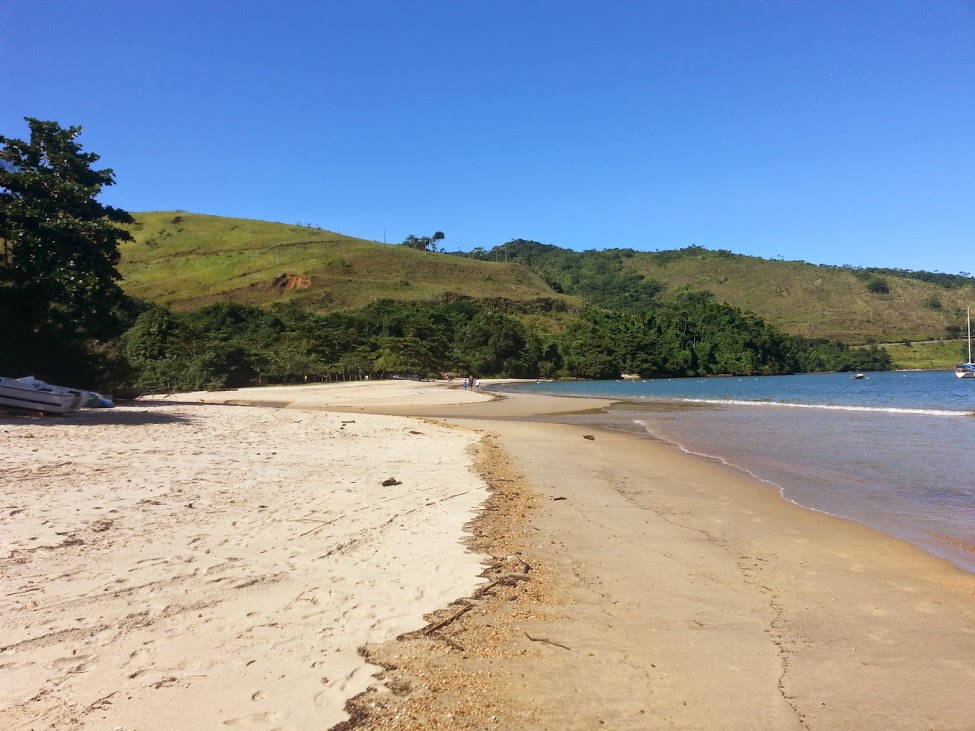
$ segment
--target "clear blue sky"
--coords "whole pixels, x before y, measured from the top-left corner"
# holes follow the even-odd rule
[[[760,256],[825,263],[975,272],[975,0],[637,0],[632,2],[413,0],[168,2],[5,0],[0,5],[0,135],[24,137],[26,115],[85,127],[81,142],[115,170],[117,183],[102,199],[132,211],[171,209],[315,225],[363,238],[393,242],[442,229],[449,250],[489,247],[517,237],[574,248],[670,249],[694,244]]]

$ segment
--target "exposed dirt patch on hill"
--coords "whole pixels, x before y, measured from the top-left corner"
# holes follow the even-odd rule
[[[303,289],[311,288],[312,282],[310,278],[299,275],[285,273],[272,280],[271,287],[279,289],[286,292]]]

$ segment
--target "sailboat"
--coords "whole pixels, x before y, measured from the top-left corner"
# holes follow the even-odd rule
[[[971,327],[970,308],[968,308],[967,313],[968,333],[967,331],[968,351],[968,362],[956,365],[955,374],[958,378],[968,378],[975,379],[975,363],[972,362],[972,346]]]

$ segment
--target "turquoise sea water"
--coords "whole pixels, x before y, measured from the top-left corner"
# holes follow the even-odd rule
[[[792,376],[673,379],[649,379],[642,381],[576,381],[507,385],[503,389],[620,400],[604,415],[578,415],[565,420],[636,432],[677,444],[686,451],[715,458],[777,486],[784,497],[805,507],[845,517],[908,541],[975,573],[975,381],[958,379],[950,371],[869,373],[860,381],[847,374],[809,374]]]

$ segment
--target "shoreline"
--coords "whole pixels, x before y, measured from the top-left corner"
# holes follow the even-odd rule
[[[975,683],[975,576],[913,545],[855,522],[808,509],[782,497],[776,487],[733,468],[641,436],[570,425],[500,419],[478,421],[462,414],[446,422],[483,429],[499,444],[538,501],[528,529],[537,538],[522,558],[552,567],[542,593],[564,599],[535,602],[533,620],[510,616],[507,603],[533,600],[513,595],[456,621],[449,639],[464,648],[464,638],[487,623],[508,628],[503,662],[495,663],[474,653],[432,651],[453,677],[487,673],[487,708],[502,709],[497,722],[519,728],[765,728],[968,728],[975,709],[970,689]],[[354,728],[482,728],[483,719],[452,704],[448,693],[420,693],[428,707],[425,715],[396,702]],[[393,647],[395,674],[409,673],[409,661]],[[556,643],[538,649],[537,637]]]
[[[840,429],[844,421],[868,419],[891,412],[899,414],[882,428],[892,428],[911,423],[911,417],[971,417],[971,411],[909,410],[898,408],[860,408],[814,406],[792,403],[771,404],[754,400],[693,400],[651,396],[629,399],[621,398],[613,403],[605,417],[556,419],[572,423],[588,422],[639,434],[677,446],[693,458],[702,458],[773,486],[784,500],[820,514],[844,518],[875,529],[897,540],[905,540],[939,558],[947,559],[963,570],[975,574],[975,549],[968,521],[950,514],[940,515],[938,503],[911,498],[912,487],[929,486],[936,495],[939,482],[966,484],[963,475],[911,474],[879,470],[873,476],[880,486],[893,479],[891,493],[876,489],[858,493],[856,486],[841,482],[842,487],[815,484],[808,471],[789,469],[790,455],[803,448],[787,431],[781,440],[776,440],[767,454],[746,438],[738,450],[735,436],[744,423],[754,423],[753,414],[764,413],[766,419],[778,418],[780,428],[792,428],[782,424],[791,410],[823,422],[832,419]],[[723,440],[701,439],[682,424],[700,422],[692,411],[703,403],[715,407],[718,421],[724,424]],[[926,460],[929,465],[965,452],[965,444],[941,442],[941,453]],[[801,468],[813,467],[828,473],[834,463],[824,451],[819,462],[799,461]],[[685,409],[692,410],[687,419],[679,418],[674,430],[667,430],[665,412],[679,413]],[[957,438],[964,424],[952,423],[942,428],[953,430],[948,436]],[[862,464],[848,474],[870,480]],[[648,408],[655,413],[648,422],[635,412]],[[895,461],[910,454],[912,443],[904,441],[905,452],[896,454]],[[786,452],[780,444],[792,444],[793,452]],[[721,418],[736,411],[735,419]],[[876,459],[887,463],[879,451]],[[903,468],[914,468],[906,459]],[[900,420],[901,414],[908,414],[908,419]]]
[[[477,482],[491,489],[462,519],[451,517],[465,562],[451,600],[445,592],[398,639],[373,636],[360,651],[380,675],[362,678],[361,693],[346,685],[348,720],[328,727],[340,730],[474,728],[564,729],[677,727],[699,729],[968,728],[975,715],[975,577],[911,545],[864,526],[803,508],[782,498],[772,486],[662,442],[626,433],[544,421],[545,415],[571,413],[608,404],[608,400],[510,394],[499,400],[433,383],[397,403],[392,391],[355,384],[341,389],[317,388],[318,404],[307,386],[286,408],[249,410],[292,419],[332,419],[335,437],[354,427],[350,412],[392,413],[413,419],[397,433],[447,428],[473,451],[463,469],[455,461],[442,475],[447,486],[475,460]],[[295,718],[237,714],[240,728],[304,728]],[[190,707],[208,681],[186,675],[186,667],[176,677]],[[241,392],[177,396],[166,409],[183,409],[195,398],[224,402]],[[104,721],[72,728],[100,728],[111,721],[114,699],[91,694]],[[321,627],[312,622],[294,630],[305,642]],[[149,722],[123,725],[132,731],[160,728]],[[388,561],[398,550],[391,544],[377,554]],[[416,449],[395,458],[412,466]],[[454,454],[438,441],[431,455]],[[375,440],[364,454],[374,455],[384,442]],[[267,393],[256,401],[282,406]],[[225,505],[229,518],[245,507]],[[226,625],[223,609],[210,618]],[[351,474],[346,463],[334,475]]]

